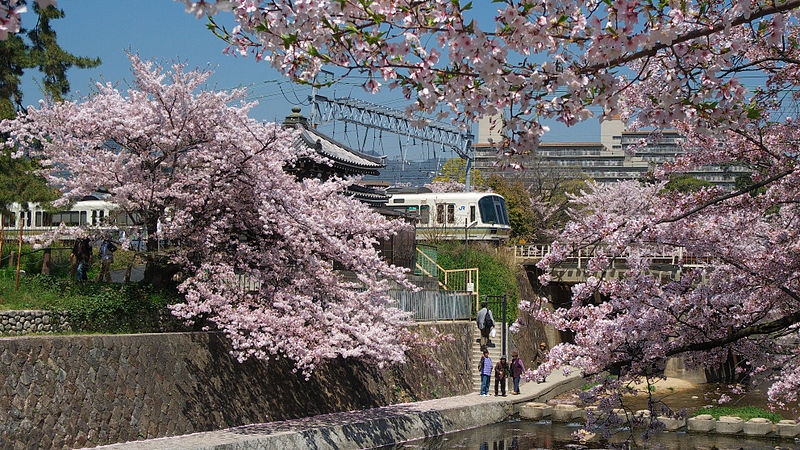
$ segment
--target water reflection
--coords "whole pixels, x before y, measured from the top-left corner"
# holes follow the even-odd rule
[[[630,433],[619,433],[606,442],[590,441],[586,443],[579,443],[573,437],[573,433],[580,428],[579,424],[552,424],[548,421],[538,422],[513,420],[470,430],[384,447],[388,449],[409,449],[414,448],[437,449],[522,450],[531,449],[579,449],[630,448]],[[726,436],[667,432],[660,433],[645,443],[640,440],[636,443],[642,448],[675,450],[692,449],[771,449],[800,449],[800,440],[756,439],[743,436]]]

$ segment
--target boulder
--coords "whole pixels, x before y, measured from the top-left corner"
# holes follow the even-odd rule
[[[688,431],[699,432],[709,432],[715,429],[716,425],[716,421],[714,419],[710,414],[703,414],[688,419],[687,424]]]
[[[719,418],[716,424],[716,432],[722,434],[735,434],[739,433],[743,430],[744,420],[739,417],[727,416],[723,416]]]
[[[771,421],[767,419],[763,418],[753,418],[744,423],[743,429],[744,435],[757,436],[763,436],[772,432],[773,430],[773,425]]]

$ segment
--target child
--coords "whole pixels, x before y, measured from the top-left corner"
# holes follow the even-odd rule
[[[479,372],[481,376],[481,385],[480,396],[488,396],[490,380],[493,365],[491,359],[489,355],[488,349],[484,348],[483,351],[483,355],[481,358],[479,368]]]
[[[502,396],[506,396],[506,378],[509,372],[509,367],[504,354],[500,359],[500,360],[495,367],[495,396],[498,396],[498,385],[499,385]]]
[[[524,366],[516,351],[511,353],[512,359],[510,369],[513,380],[513,395],[519,395],[520,393],[519,387],[520,379],[522,374],[525,370]]]

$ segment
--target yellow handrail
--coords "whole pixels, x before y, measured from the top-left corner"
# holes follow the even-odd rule
[[[423,273],[429,276],[433,275],[422,266],[419,261],[420,255],[431,264],[436,266],[438,271],[438,282],[441,288],[445,290],[470,292],[467,288],[470,283],[472,284],[471,294],[475,296],[476,312],[479,299],[479,268],[454,269],[448,270],[443,268],[419,248],[417,248],[418,261],[415,266]]]

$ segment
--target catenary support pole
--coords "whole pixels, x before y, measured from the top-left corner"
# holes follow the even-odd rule
[[[18,250],[16,270],[16,275],[15,290],[18,290],[19,281],[19,277],[21,257],[21,250],[23,234],[24,220],[24,216],[22,213],[20,216],[20,228],[19,239]]]

